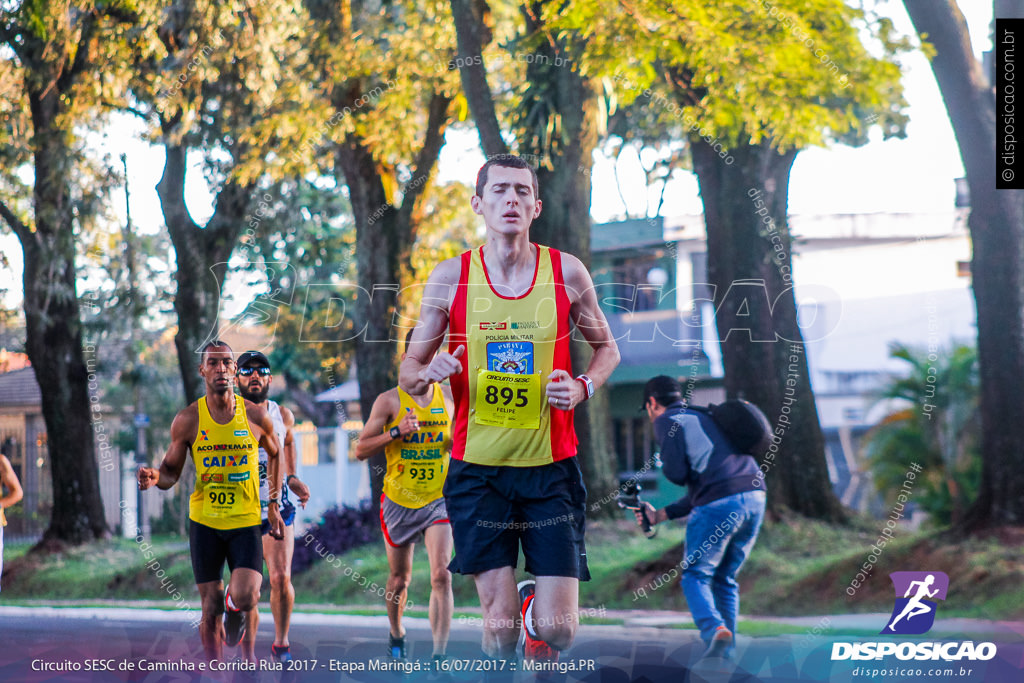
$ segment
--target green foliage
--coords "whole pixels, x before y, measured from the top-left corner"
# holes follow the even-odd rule
[[[0,288],[0,349],[15,352],[24,352],[25,338],[25,330],[23,317],[20,311],[6,307],[4,299],[8,290]],[[6,255],[0,253],[0,268],[8,268]]]
[[[182,516],[188,514],[187,509],[183,510],[183,507],[187,507],[187,500],[183,503],[182,496],[178,495],[166,497],[163,502],[160,516],[156,517],[151,520],[151,533],[155,535],[164,535],[177,536]]]
[[[355,228],[347,195],[328,177],[275,181],[263,188],[231,268],[243,276],[246,290],[260,292],[231,323],[238,326],[262,325],[273,334],[273,347],[269,354],[276,373],[283,374],[291,385],[311,396],[343,382],[350,370],[354,356],[355,319],[350,315],[356,296]],[[439,262],[462,252],[475,232],[476,217],[469,207],[470,187],[457,183],[429,189],[422,203],[420,226],[412,253],[412,269],[417,272],[427,272]],[[419,287],[412,282],[403,283],[413,295],[400,300],[405,315],[415,318],[419,303]],[[334,420],[332,408],[327,417]]]
[[[469,185],[453,182],[432,188],[425,198],[420,226],[417,232],[417,240],[412,252],[412,267],[416,273],[427,273],[440,261],[456,256],[477,242],[482,224],[480,219],[471,209],[470,200],[475,190]]]
[[[355,278],[355,230],[348,201],[329,177],[315,180],[298,179],[276,181],[265,187],[250,217],[249,225],[231,267],[245,276],[247,289],[262,290],[233,321],[233,325],[260,324],[274,335],[270,358],[276,373],[310,396],[330,387],[332,378],[346,378],[350,367],[355,333],[351,316],[341,314],[353,307],[356,291],[350,284]]]
[[[0,13],[0,190],[0,197],[28,226],[34,177],[33,156],[48,140],[36,138],[28,100],[28,92],[61,91],[54,122],[63,135],[69,151],[67,181],[75,194],[77,220],[84,221],[96,213],[96,203],[104,201],[110,185],[82,185],[78,182],[90,175],[97,179],[95,160],[86,157],[86,133],[103,129],[109,122],[110,103],[124,98],[131,67],[130,52],[137,48],[141,34],[140,16],[130,3],[106,2],[65,2],[28,1],[4,3],[4,11]],[[102,71],[90,72],[97,64],[102,66]]]
[[[307,1],[307,48],[302,76],[310,85],[307,92],[308,118],[299,132],[299,141],[289,155],[305,168],[316,162],[326,171],[333,159],[332,144],[356,140],[372,151],[379,171],[386,181],[389,201],[397,207],[402,184],[421,180],[411,177],[411,169],[422,142],[428,100],[436,92],[455,98],[459,92],[458,72],[446,68],[454,55],[455,37],[447,1],[433,0],[422,3],[400,2],[379,7],[375,5],[349,5],[328,0]]]
[[[26,181],[25,173],[21,172],[29,162],[31,153],[29,145],[31,126],[28,103],[25,94],[23,71],[7,49],[0,45],[0,188],[14,206],[10,207],[19,215],[25,215],[31,194],[31,183]]]
[[[910,40],[894,35],[890,22],[837,0],[729,0],[717,3],[677,0],[666,4],[645,0],[631,4],[627,12],[607,0],[576,0],[569,10],[550,20],[565,33],[587,38],[582,70],[605,82],[609,115],[621,104],[639,103],[652,109],[655,125],[683,136],[688,131],[720,139],[725,147],[748,137],[753,144],[767,138],[781,149],[825,144],[834,140],[863,145],[868,128],[876,122],[887,136],[902,136],[906,123],[897,56],[911,47]]]
[[[894,345],[890,355],[907,363],[909,374],[892,380],[881,396],[895,407],[868,436],[866,452],[878,489],[891,505],[902,487],[910,464],[916,462],[924,468],[914,481],[912,498],[939,524],[955,523],[977,493],[981,475],[980,442],[979,385],[977,354],[973,347],[958,345],[947,351],[915,350],[902,345]]]

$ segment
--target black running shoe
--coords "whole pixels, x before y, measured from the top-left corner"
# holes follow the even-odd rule
[[[285,663],[291,662],[293,658],[290,652],[289,646],[279,646],[271,644],[271,654],[274,661]]]
[[[225,634],[225,644],[232,647],[237,646],[245,634],[247,617],[247,613],[241,610],[233,609],[228,606],[228,595],[226,592],[225,599],[224,626]]]
[[[399,659],[403,660],[407,658],[407,654],[404,636],[396,638],[389,633],[389,647],[388,651],[390,656],[394,659]]]

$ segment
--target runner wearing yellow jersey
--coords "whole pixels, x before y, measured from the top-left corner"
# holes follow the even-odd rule
[[[23,490],[11,463],[4,454],[0,452],[0,574],[2,574],[3,564],[3,528],[7,523],[3,510],[13,505],[21,500],[23,496]],[[7,494],[3,495],[3,488],[7,488]]]
[[[419,394],[411,395],[399,388],[386,391],[375,400],[356,447],[356,457],[363,461],[384,450],[388,459],[381,503],[381,523],[390,570],[386,598],[390,626],[389,653],[398,660],[406,656],[405,633],[401,623],[411,577],[414,541],[422,534],[426,546],[431,572],[431,592],[429,611],[435,658],[445,657],[453,608],[451,576],[447,566],[452,550],[452,535],[442,489],[448,469],[451,446],[451,414],[453,405],[450,388],[439,384],[430,384]]]
[[[279,510],[279,496],[282,485],[279,458],[280,445],[267,410],[233,394],[235,363],[230,346],[215,339],[202,348],[199,372],[205,381],[206,395],[179,412],[171,424],[171,444],[158,468],[139,467],[138,474],[139,489],[170,489],[179,479],[189,451],[196,467],[195,490],[190,499],[190,549],[194,576],[201,597],[202,611],[200,635],[207,658],[211,660],[222,658],[222,644],[237,645],[246,630],[246,613],[257,606],[262,579],[261,512],[259,493],[258,446],[267,450],[270,491],[268,514],[272,537],[282,538],[284,525]],[[226,560],[231,572],[227,591],[223,589],[222,572]],[[224,612],[223,628],[217,619]]]
[[[455,402],[452,463],[443,488],[456,546],[451,571],[473,576],[484,613],[483,651],[494,658],[513,654],[521,624],[525,659],[551,659],[572,643],[578,621],[578,581],[589,579],[584,538],[586,492],[577,462],[573,409],[604,383],[619,362],[618,349],[599,304],[589,272],[576,256],[530,242],[528,228],[541,211],[536,171],[518,156],[502,155],[489,159],[479,171],[471,208],[485,220],[486,244],[435,266],[427,281],[418,324],[400,371],[400,387],[413,394],[449,377]],[[569,351],[572,324],[594,351],[585,373],[573,378]],[[516,584],[515,573],[521,546],[526,570],[537,579]],[[447,332],[448,346],[438,353]]]

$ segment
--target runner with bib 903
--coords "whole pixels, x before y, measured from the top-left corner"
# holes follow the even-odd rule
[[[268,514],[271,536],[282,538],[284,524],[278,507],[282,483],[279,462],[280,444],[267,410],[233,393],[235,362],[230,346],[216,339],[203,346],[199,371],[205,382],[206,395],[179,412],[171,424],[171,444],[158,468],[140,467],[137,474],[140,491],[155,486],[166,491],[177,482],[190,452],[196,469],[195,489],[189,501],[190,547],[194,577],[200,594],[202,611],[200,637],[208,660],[222,659],[222,644],[237,645],[246,630],[246,613],[257,606],[262,579],[261,508],[259,494],[258,447],[267,450],[270,487]],[[231,575],[226,592],[222,584],[223,563],[227,562]],[[217,618],[224,613],[223,627]]]

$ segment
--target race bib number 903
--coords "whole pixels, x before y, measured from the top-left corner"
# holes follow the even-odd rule
[[[228,487],[224,486],[211,486],[206,489],[205,494],[205,514],[209,517],[222,517],[231,515],[234,511],[236,500],[237,487],[233,486]]]

